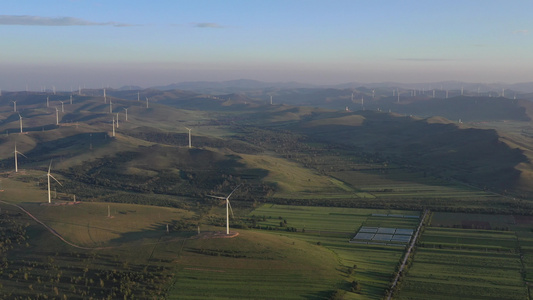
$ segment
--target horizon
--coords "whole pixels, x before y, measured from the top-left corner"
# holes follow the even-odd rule
[[[295,82],[319,85],[338,85],[352,82],[371,83],[381,82],[416,83],[452,81],[494,83],[520,83],[533,81],[529,66],[533,65],[529,54],[533,48],[529,11],[533,8],[533,2],[521,0],[508,5],[499,1],[454,1],[422,3],[411,0],[400,3],[386,0],[368,3],[340,0],[332,3],[321,0],[311,1],[277,1],[258,3],[235,0],[223,3],[208,1],[157,3],[137,0],[134,5],[126,1],[100,2],[56,0],[44,2],[32,0],[23,2],[7,1],[0,19],[4,35],[0,73],[0,89],[8,90],[40,90],[45,86],[63,90],[76,89],[80,86],[97,88],[133,85],[147,87],[185,82],[237,80],[243,78],[266,82]]]

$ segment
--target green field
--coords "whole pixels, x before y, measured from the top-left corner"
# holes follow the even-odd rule
[[[416,219],[372,216],[372,214],[394,214],[419,215],[419,212],[399,210],[382,210],[342,208],[294,206],[265,204],[251,212],[249,216],[253,216],[262,218],[256,224],[265,231],[277,235],[281,235],[304,241],[311,245],[318,244],[330,250],[337,258],[339,263],[344,269],[356,266],[353,274],[345,274],[345,282],[355,280],[361,284],[361,291],[357,293],[347,293],[347,297],[357,299],[381,299],[390,285],[390,281],[404,251],[404,247],[397,247],[378,245],[352,244],[348,242],[361,226],[373,226],[415,229],[420,220]],[[288,232],[287,228],[291,230],[296,228],[296,231]]]
[[[430,227],[426,227],[420,239],[414,256],[406,274],[401,282],[396,299],[528,299],[529,293],[526,283],[526,272],[530,263],[524,258],[529,258],[524,249],[529,242],[531,237],[522,237],[515,229],[520,230],[515,224],[513,216],[505,215],[492,215],[449,213],[434,213]]]

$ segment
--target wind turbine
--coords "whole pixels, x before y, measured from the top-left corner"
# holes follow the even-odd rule
[[[16,102],[19,100],[15,100],[10,102],[13,102],[13,106],[14,112],[17,112],[16,106]]]
[[[146,108],[149,108],[148,96],[147,98],[146,96]]]
[[[191,141],[191,131],[192,129],[185,127],[188,131],[189,143],[189,148],[192,148]]]
[[[49,107],[49,96],[47,96],[46,102],[46,106]]]
[[[55,108],[56,110],[56,125],[59,125],[59,118],[58,117],[59,111],[57,107]]]
[[[230,204],[229,199],[231,196],[242,184],[239,184],[227,197],[223,197],[210,195],[207,196],[214,198],[224,200],[226,201],[226,234],[229,235],[229,213],[231,209],[232,218],[233,217],[234,218],[233,212]]]
[[[70,96],[70,103],[72,106],[72,93]]]
[[[51,203],[51,199],[50,184],[50,178],[54,179],[58,184],[62,186],[62,185],[52,174],[51,176],[50,169],[51,171],[52,160],[51,160],[48,171],[47,175],[48,187],[48,203]]]
[[[17,154],[19,154],[27,158],[24,154],[18,151],[17,152],[16,144],[15,142],[14,156],[15,164],[15,172],[18,172],[18,161]]]
[[[127,114],[128,108],[123,108],[125,111],[125,121],[128,121],[128,112]]]
[[[138,95],[137,100],[139,103],[140,99],[140,92],[138,91],[137,95],[138,93],[137,97]]]
[[[20,133],[23,133],[22,117],[20,114],[19,114],[19,118],[20,128]]]
[[[63,114],[64,112],[64,101],[58,101],[62,103],[61,104],[62,109],[61,110]]]
[[[397,103],[400,103],[400,93],[398,88],[397,95]]]
[[[272,95],[270,95],[270,105],[272,105],[273,104]]]
[[[119,114],[117,111],[116,116],[116,127],[119,128]]]
[[[109,113],[112,113],[112,102],[110,99]]]
[[[112,130],[112,136],[115,137],[115,120],[113,116],[113,122],[112,127],[113,125]]]

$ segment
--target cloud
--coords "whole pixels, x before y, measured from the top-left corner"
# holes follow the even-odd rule
[[[193,23],[193,26],[199,28],[223,28],[225,27],[219,24],[215,23],[204,22],[206,23]]]
[[[428,58],[400,58],[396,60],[404,61],[408,61],[425,62],[432,62],[447,61],[451,61],[450,59],[446,59]]]
[[[67,17],[59,17],[55,18],[35,16],[21,15],[0,15],[0,25],[11,25],[34,26],[108,26],[121,27],[134,26],[130,24],[112,22],[93,22],[77,18]]]
[[[517,30],[512,33],[515,34],[520,34],[525,35],[529,34],[529,30],[525,29],[521,29],[523,30]]]

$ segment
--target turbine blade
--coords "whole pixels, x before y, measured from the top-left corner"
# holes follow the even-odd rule
[[[208,197],[224,200],[226,200],[226,197],[223,197],[211,195],[207,195]]]
[[[51,167],[52,163],[52,160],[51,160],[49,165],[48,174],[50,174]]]
[[[16,151],[16,153],[21,155],[27,158],[27,156],[26,156],[22,153],[18,151]]]
[[[233,219],[235,219],[233,211],[230,203],[229,198],[225,201],[228,201],[228,205]]]
[[[242,184],[239,184],[227,197],[228,200],[231,196]]]
[[[62,185],[53,175],[49,174],[49,176],[55,180],[58,184],[62,186]]]

